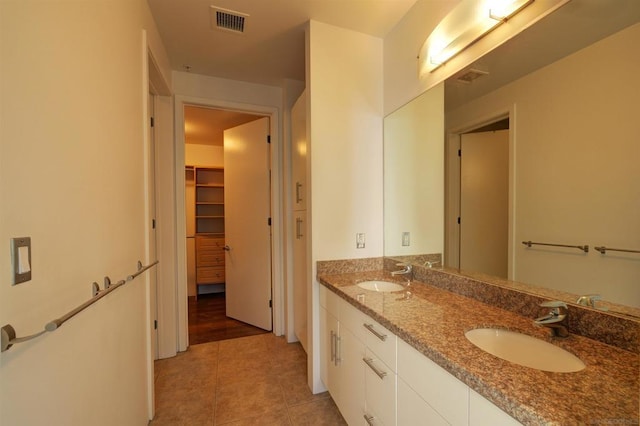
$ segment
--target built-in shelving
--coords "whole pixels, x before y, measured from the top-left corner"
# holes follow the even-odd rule
[[[195,174],[196,196],[195,216],[196,224],[196,234],[201,235],[209,235],[224,236],[224,170],[221,168],[195,168]]]

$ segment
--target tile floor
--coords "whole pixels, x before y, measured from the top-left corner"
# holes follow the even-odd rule
[[[334,426],[346,424],[328,393],[313,395],[306,385],[306,354],[299,343],[287,344],[285,339],[270,333],[189,346],[189,350],[172,358],[155,361],[156,416],[150,425],[187,425],[191,426],[208,425],[263,425],[276,426],[321,425]]]

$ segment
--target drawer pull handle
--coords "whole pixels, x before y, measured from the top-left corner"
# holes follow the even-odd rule
[[[301,218],[297,218],[296,221],[296,239],[301,239],[303,236],[302,229],[303,219]]]
[[[302,200],[301,191],[302,185],[300,182],[296,182],[296,203],[300,203]]]
[[[384,341],[386,341],[387,336],[386,334],[382,334],[376,331],[373,326],[372,324],[363,324],[366,329],[367,329],[373,334],[381,340]]]
[[[334,362],[336,357],[336,351],[335,344],[336,334],[332,329],[331,331],[331,362]]]
[[[380,379],[384,379],[386,377],[387,373],[387,372],[379,370],[374,364],[374,363],[373,359],[369,358],[363,358],[363,360],[374,372]]]
[[[365,414],[363,416],[365,420],[369,426],[374,426],[373,420],[374,422],[374,416],[369,415]]]

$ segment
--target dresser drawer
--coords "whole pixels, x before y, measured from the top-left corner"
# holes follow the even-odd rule
[[[224,246],[225,246],[225,242],[224,238],[216,237],[196,236],[196,246],[197,250],[208,249],[216,249],[223,250]]]
[[[224,267],[198,267],[196,273],[196,279],[198,284],[209,283],[225,283],[225,271]]]
[[[201,250],[197,252],[197,264],[199,267],[214,266],[225,266],[225,256],[224,251],[220,250]]]

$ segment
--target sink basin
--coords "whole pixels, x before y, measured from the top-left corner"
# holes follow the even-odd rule
[[[400,284],[391,282],[383,281],[365,281],[357,284],[357,286],[366,290],[374,291],[379,292],[391,292],[400,291],[404,290],[404,286]]]
[[[495,356],[520,365],[540,370],[552,372],[576,372],[585,368],[585,364],[578,358],[569,352],[557,346],[537,338],[520,333],[501,329],[489,328],[472,329],[464,334],[466,338],[479,348]]]

